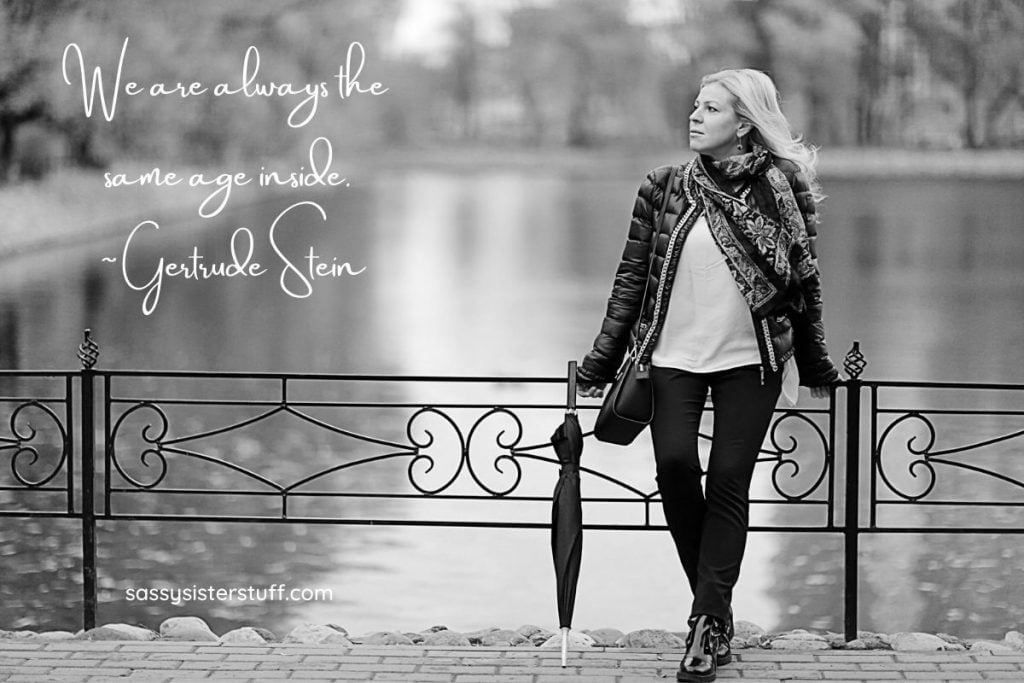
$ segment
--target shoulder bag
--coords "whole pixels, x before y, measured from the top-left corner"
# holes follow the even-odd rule
[[[595,422],[594,435],[600,441],[621,445],[629,445],[652,420],[654,411],[653,388],[648,372],[638,377],[634,348],[627,353],[626,359],[607,392]],[[661,208],[652,227],[653,231],[646,283],[640,306],[638,321],[643,319],[643,308],[646,304],[651,272],[654,264],[657,240],[678,167],[673,166],[665,188]]]

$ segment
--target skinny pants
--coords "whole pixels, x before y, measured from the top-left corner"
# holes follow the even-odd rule
[[[780,373],[766,373],[763,385],[759,366],[748,366],[712,373],[694,373],[664,367],[652,367],[655,412],[651,427],[658,485],[666,520],[693,595],[691,615],[707,614],[728,622],[733,589],[738,579],[749,526],[749,489],[758,453],[769,426],[781,388]],[[706,399],[710,391],[714,421],[705,487],[701,487],[702,468],[698,456],[698,431]]]

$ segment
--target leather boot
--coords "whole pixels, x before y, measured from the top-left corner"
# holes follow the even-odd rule
[[[719,620],[709,615],[696,615],[689,620],[690,629],[686,642],[686,651],[677,674],[677,681],[684,681],[706,683],[716,680],[717,674],[717,656],[721,639],[724,638],[724,624]]]
[[[728,622],[724,626],[722,637],[720,638],[718,647],[716,653],[716,662],[717,666],[722,666],[731,663],[732,659],[731,652],[731,642],[735,632],[732,608],[730,606]]]

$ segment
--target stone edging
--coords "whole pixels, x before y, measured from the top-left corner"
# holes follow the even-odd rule
[[[561,646],[561,634],[534,625],[526,625],[514,630],[495,627],[472,632],[459,633],[442,626],[435,626],[417,633],[382,631],[354,637],[341,626],[305,624],[297,627],[282,638],[268,630],[255,627],[242,627],[218,636],[199,617],[172,617],[164,621],[157,632],[141,626],[114,623],[75,633],[68,631],[0,631],[0,640],[45,642],[74,640],[87,641],[178,641],[260,645],[271,643],[323,644],[344,647],[355,645],[468,647],[473,646],[492,647],[555,648]],[[772,634],[751,622],[738,621],[732,649],[807,650],[863,650],[988,652],[1003,653],[1024,652],[1024,633],[1009,631],[1002,641],[961,639],[950,635],[907,632],[891,634],[860,632],[858,639],[847,642],[841,634],[829,632],[817,634],[800,629]],[[656,629],[644,629],[626,633],[610,628],[569,632],[569,646],[574,650],[603,647],[676,649],[685,647],[685,634]]]

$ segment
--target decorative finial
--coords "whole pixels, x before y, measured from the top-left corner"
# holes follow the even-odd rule
[[[850,350],[846,355],[844,361],[844,369],[851,380],[858,380],[867,364],[866,360],[860,349],[859,341],[855,340]]]
[[[99,352],[99,348],[95,341],[91,339],[91,329],[84,329],[83,341],[78,350],[78,357],[82,364],[82,369],[88,370],[93,368],[98,360]]]

